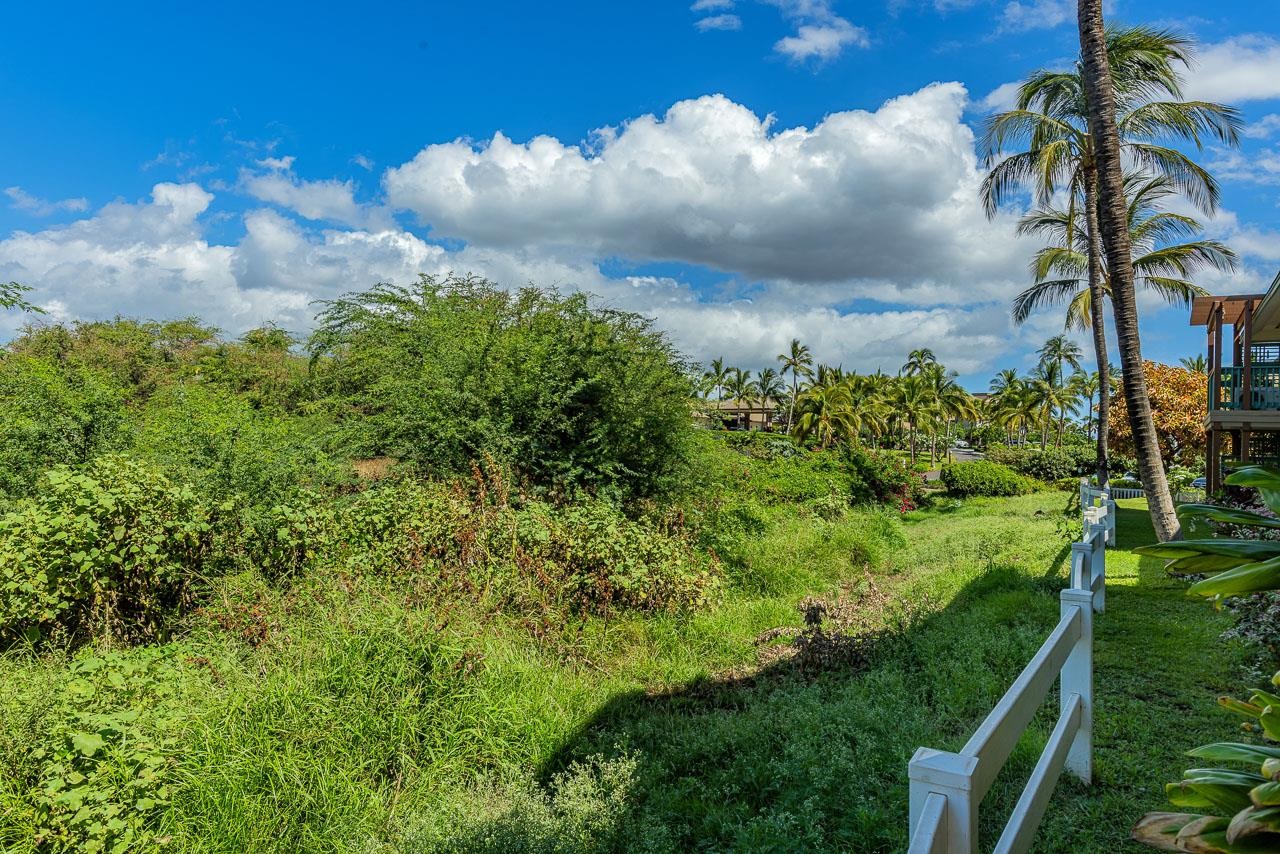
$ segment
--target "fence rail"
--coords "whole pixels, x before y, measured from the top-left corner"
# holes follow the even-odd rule
[[[1072,543],[1070,587],[1060,593],[1060,620],[1037,652],[958,754],[920,747],[909,764],[911,854],[970,854],[977,851],[978,807],[1055,682],[1060,682],[1060,714],[1044,749],[993,851],[1003,854],[1028,851],[1063,769],[1088,784],[1092,780],[1093,617],[1105,609],[1105,548],[1115,540],[1115,505],[1110,494],[1081,482],[1081,499],[1084,530],[1080,542]]]
[[[1108,486],[1107,492],[1110,500],[1145,498],[1145,490],[1140,488],[1132,488]],[[1206,496],[1204,490],[1193,487],[1190,491],[1184,490],[1172,492],[1175,503],[1192,503],[1204,501]],[[1082,481],[1081,493],[1082,499],[1082,506],[1088,506],[1084,498],[1086,490],[1095,496],[1103,491],[1092,486],[1088,486]]]

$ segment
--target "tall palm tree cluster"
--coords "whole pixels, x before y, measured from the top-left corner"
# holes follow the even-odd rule
[[[1023,377],[1014,369],[1002,370],[992,381],[985,408],[988,422],[1005,430],[1008,443],[1025,442],[1038,437],[1041,449],[1047,447],[1052,435],[1055,448],[1061,446],[1069,416],[1083,416],[1086,435],[1092,437],[1096,426],[1093,418],[1094,403],[1104,382],[1099,373],[1082,370],[1080,360],[1083,354],[1079,346],[1065,336],[1054,336],[1040,350],[1038,367]],[[1114,386],[1116,377],[1107,377],[1107,386]]]
[[[1234,267],[1235,258],[1221,243],[1192,239],[1200,224],[1193,218],[1163,211],[1161,202],[1176,192],[1206,214],[1215,211],[1220,199],[1216,180],[1178,147],[1178,143],[1238,145],[1239,111],[1221,104],[1183,99],[1181,70],[1190,65],[1191,41],[1168,31],[1149,27],[1103,28],[1100,0],[1080,0],[1082,58],[1072,69],[1036,71],[1019,87],[1015,108],[991,117],[984,136],[991,169],[982,190],[989,215],[1029,187],[1039,207],[1024,218],[1020,230],[1049,240],[1032,262],[1035,284],[1017,298],[1013,313],[1020,322],[1041,306],[1064,302],[1068,304],[1067,324],[1091,328],[1095,360],[1102,375],[1109,376],[1108,345],[1102,305],[1110,301],[1124,371],[1123,384],[1143,478],[1154,500],[1152,515],[1162,539],[1176,528],[1155,440],[1142,370],[1134,287],[1142,286],[1173,302],[1184,303],[1200,291],[1190,278],[1198,269]],[[1097,461],[1099,480],[1107,480],[1109,392],[1106,382],[1099,387]]]
[[[793,338],[788,352],[778,355],[779,369],[766,368],[753,378],[751,372],[727,365],[722,358],[714,360],[702,380],[705,395],[751,403],[773,400],[784,418],[785,428],[800,441],[827,448],[843,442],[864,441],[876,448],[888,440],[910,449],[912,462],[927,446],[931,462],[937,461],[940,441],[945,449],[962,424],[975,423],[984,417],[980,402],[956,383],[955,373],[947,370],[929,349],[912,350],[897,376],[883,373],[862,374],[816,363],[808,347]]]

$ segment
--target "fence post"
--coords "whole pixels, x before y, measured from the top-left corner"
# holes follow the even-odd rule
[[[1115,501],[1111,499],[1109,493],[1103,492],[1102,506],[1106,508],[1107,513],[1106,518],[1107,531],[1106,538],[1106,546],[1115,547],[1116,543],[1116,522],[1117,506]]]
[[[1061,591],[1061,615],[1067,616],[1077,609],[1080,620],[1080,637],[1073,646],[1061,670],[1060,683],[1060,706],[1063,713],[1067,711],[1072,694],[1079,695],[1081,702],[1080,724],[1067,755],[1064,767],[1086,784],[1091,783],[1092,773],[1093,650],[1093,595],[1090,590],[1073,588]]]
[[[946,798],[945,821],[940,831],[944,836],[944,845],[934,845],[932,849],[950,854],[974,854],[977,850],[977,805],[973,797],[974,776],[978,765],[978,758],[923,747],[917,749],[909,765],[909,834],[914,835],[930,793],[938,793]]]
[[[1091,526],[1092,536],[1090,543],[1093,550],[1090,560],[1090,566],[1091,572],[1088,578],[1090,584],[1086,585],[1092,594],[1094,611],[1102,614],[1105,610],[1105,600],[1106,586],[1105,581],[1106,539],[1108,531],[1105,520],[1097,525]],[[1095,590],[1094,582],[1098,582]]]
[[[1069,583],[1071,588],[1087,588],[1092,574],[1091,563],[1093,552],[1091,544],[1084,542],[1072,542],[1071,547],[1071,558],[1070,579]]]

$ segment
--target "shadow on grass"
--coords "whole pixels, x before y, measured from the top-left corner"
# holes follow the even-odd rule
[[[633,692],[614,697],[538,769],[544,791],[554,793],[596,757],[635,763],[631,785],[599,801],[602,814],[593,830],[561,850],[901,851],[907,844],[907,763],[917,746],[958,750],[1044,640],[1057,619],[1065,572],[1030,575],[1024,567],[990,565],[941,609],[876,642],[865,667],[804,667],[790,659],[660,692]],[[1172,588],[1158,561],[1138,561],[1138,585],[1114,588],[1097,629],[1096,785],[1090,788],[1064,781],[1037,840],[1037,851],[1128,850],[1127,830],[1143,812],[1163,805],[1161,784],[1178,776],[1187,747],[1229,735],[1231,724],[1212,702],[1232,670],[1230,649],[1217,641],[1222,621],[1203,603],[1188,601]],[[1009,813],[1058,713],[1052,693],[981,808],[983,839],[990,844]],[[506,816],[502,834],[486,828],[457,847],[472,850],[545,850],[522,836],[520,816]],[[1151,541],[1151,527],[1144,511],[1122,508],[1117,522],[1121,546]],[[1069,547],[1055,561],[1064,565]]]

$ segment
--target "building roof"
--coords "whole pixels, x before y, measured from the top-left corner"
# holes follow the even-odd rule
[[[1256,342],[1267,342],[1280,341],[1280,274],[1278,274],[1265,294],[1216,295],[1193,298],[1189,323],[1194,326],[1205,326],[1209,324],[1211,313],[1221,304],[1223,324],[1237,325],[1241,322],[1246,306],[1252,304],[1253,312],[1251,341]]]
[[[762,406],[760,400],[712,400],[706,401],[711,408],[723,411],[771,411],[779,406],[779,402],[771,398],[766,398]]]

